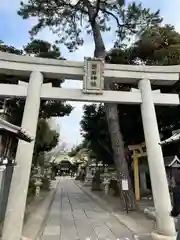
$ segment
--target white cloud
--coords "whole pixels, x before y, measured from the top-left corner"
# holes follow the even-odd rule
[[[19,7],[20,0],[12,0],[14,1],[8,0],[0,0],[0,10],[9,11],[7,12],[12,11],[17,8],[18,5]]]
[[[5,0],[1,0],[0,5],[0,10],[5,10],[7,7],[7,1]]]
[[[79,124],[82,118],[83,110],[83,105],[85,104],[89,104],[91,103],[78,102],[74,102],[68,101],[67,103],[71,104],[74,108],[70,116],[66,116],[58,119],[56,120],[59,125],[61,126],[60,129],[60,136],[61,140],[67,143],[68,143],[68,147],[70,148],[74,145],[78,144],[81,142],[82,138],[80,134],[80,124]],[[82,89],[82,81],[66,80],[62,87],[65,88],[71,88],[78,89]]]

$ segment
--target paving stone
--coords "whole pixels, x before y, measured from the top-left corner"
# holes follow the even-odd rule
[[[53,214],[49,215],[46,223],[48,225],[52,225],[56,226],[60,225],[60,216],[58,215],[51,215]]]
[[[125,226],[118,221],[113,215],[102,208],[94,201],[88,196],[70,179],[66,178],[62,178],[59,185],[53,202],[42,233],[40,240],[109,240],[114,240],[119,239],[126,240],[130,240],[134,239],[132,236],[132,232]]]
[[[133,235],[134,239],[135,240],[152,240],[152,236],[149,234],[144,234],[140,233],[138,234],[139,233]]]
[[[47,236],[42,236],[41,240],[60,240],[60,236],[59,235],[55,236],[49,235],[45,235]]]
[[[114,234],[117,237],[115,238],[122,239],[127,238],[131,240],[132,238],[133,240],[133,235],[131,231],[125,226],[121,224],[120,225],[116,218],[112,217],[110,217],[106,222],[106,224],[109,228]]]
[[[44,230],[43,235],[58,235],[59,237],[60,233],[60,226],[52,226],[46,225],[45,229]]]
[[[82,240],[86,240],[84,239],[90,238],[92,240],[97,240],[98,238],[98,237],[95,232],[84,211],[79,209],[78,210],[74,210],[73,212],[76,228],[78,232],[79,238]]]

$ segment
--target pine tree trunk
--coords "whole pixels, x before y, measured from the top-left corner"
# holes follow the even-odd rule
[[[117,106],[116,104],[106,103],[108,104],[105,104],[106,115],[111,141],[114,157],[114,162],[116,169],[117,181],[119,189],[121,199],[123,200],[124,208],[126,208],[126,203],[127,205],[129,210],[134,210],[136,205],[135,202],[134,194],[133,190],[130,177],[129,174],[127,162],[125,158],[124,149],[124,145],[122,136],[119,124],[119,119],[118,115]],[[122,190],[122,180],[127,178],[129,187],[129,191],[126,192]]]
[[[106,116],[108,124],[109,132],[114,155],[114,161],[116,168],[117,177],[119,190],[120,190],[120,196],[123,201],[124,205],[124,207],[128,206],[129,210],[133,210],[135,207],[135,201],[134,194],[131,183],[129,174],[128,169],[127,163],[125,159],[124,149],[124,145],[122,136],[119,124],[119,118],[117,109],[117,105],[115,104],[107,103],[109,104],[105,104]],[[106,54],[105,47],[102,37],[100,28],[98,24],[94,18],[93,20],[93,13],[90,5],[85,2],[84,0],[84,2],[88,9],[89,15],[89,20],[92,28],[95,46],[94,56],[98,58],[98,57],[106,59],[105,58]],[[129,191],[126,192],[122,191],[122,179],[128,179],[129,185]],[[109,86],[107,82],[105,85],[105,89],[109,89]]]

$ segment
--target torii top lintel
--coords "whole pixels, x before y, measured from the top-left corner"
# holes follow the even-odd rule
[[[76,80],[83,80],[84,70],[84,62],[71,61],[63,60],[59,60],[40,58],[33,57],[27,56],[21,56],[13,54],[8,53],[0,52],[0,73],[8,75],[27,76],[32,72],[37,70],[43,73],[44,77],[47,77],[51,79],[55,79],[62,78]],[[110,80],[123,83],[135,83],[141,79],[150,79],[152,84],[165,85],[172,85],[179,80],[180,65],[170,66],[155,66],[133,65],[126,65],[108,64],[104,64],[104,77],[105,81]]]

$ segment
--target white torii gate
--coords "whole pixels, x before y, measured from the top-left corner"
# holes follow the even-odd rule
[[[22,123],[22,128],[26,130],[35,138],[40,104],[41,99],[53,99],[75,101],[122,103],[125,104],[140,104],[146,145],[152,186],[153,195],[156,212],[157,228],[157,232],[151,235],[155,238],[166,238],[175,239],[175,229],[173,219],[170,217],[171,205],[161,146],[159,144],[160,140],[155,110],[154,105],[164,105],[175,106],[180,104],[180,102],[178,94],[164,94],[159,91],[151,91],[151,84],[162,85],[172,85],[179,80],[180,66],[144,66],[104,64],[100,59],[85,59],[85,62],[75,62],[63,60],[56,60],[14,55],[0,52],[0,73],[7,75],[18,75],[21,81],[29,79],[29,84],[27,85],[21,83],[17,84],[0,84],[0,96],[5,97],[11,97],[26,98]],[[20,240],[21,236],[26,200],[30,172],[34,145],[34,140],[31,144],[19,140],[16,157],[17,165],[14,170],[8,202],[7,209],[2,236],[2,240]],[[43,78],[56,79],[65,79],[84,80],[84,89],[65,89],[52,87],[51,84],[43,84]],[[133,91],[129,92],[103,90],[103,81],[113,81],[123,83],[137,83],[139,88]]]

